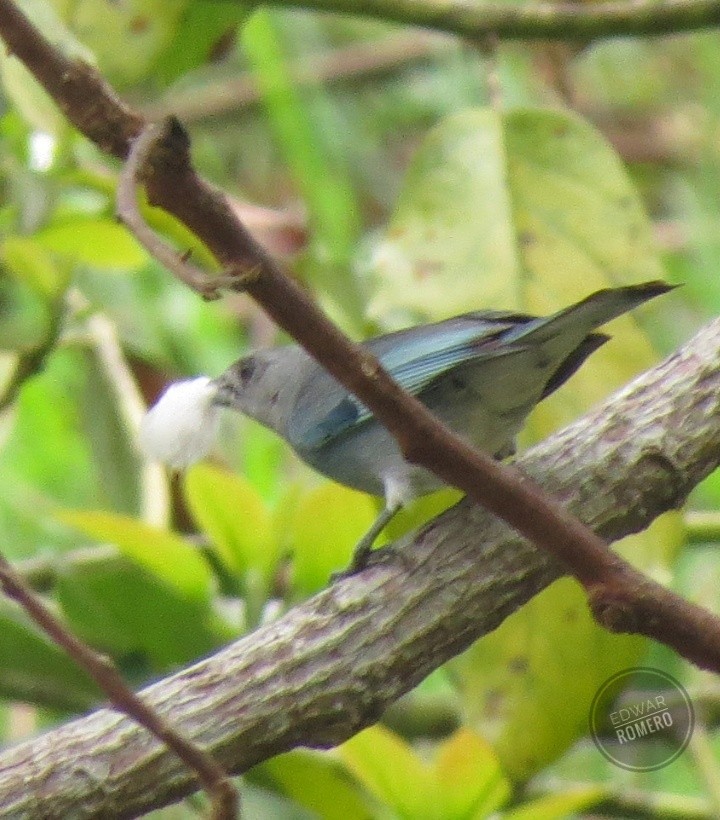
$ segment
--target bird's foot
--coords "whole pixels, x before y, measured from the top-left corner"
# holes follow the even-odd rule
[[[388,523],[392,519],[399,509],[399,505],[394,507],[383,509],[367,532],[355,547],[349,566],[344,570],[331,576],[331,582],[360,573],[372,563],[376,554],[396,552],[390,548],[384,548],[378,551],[373,550],[373,546],[377,538]]]

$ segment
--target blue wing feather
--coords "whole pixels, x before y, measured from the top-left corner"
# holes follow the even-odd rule
[[[536,317],[510,312],[474,312],[433,324],[416,327],[372,339],[366,344],[401,386],[438,411],[437,392],[458,389],[458,400],[445,408],[444,419],[462,432],[468,424],[474,424],[473,410],[481,394],[493,413],[509,420],[510,426],[518,426],[534,404],[559,387],[607,337],[593,332],[596,328],[647,300],[667,291],[671,287],[661,282],[650,282],[639,285],[600,291],[548,317]],[[372,414],[319,365],[311,363],[309,372],[299,375],[301,387],[287,420],[285,435],[292,445],[312,463],[314,453],[367,423]],[[503,356],[517,356],[516,363],[497,369],[491,364]]]
[[[511,327],[528,321],[532,318],[521,314],[488,311],[471,313],[431,325],[408,329],[369,340],[366,345],[378,358],[383,366],[404,389],[417,396],[434,381],[455,368],[470,361],[493,358],[511,353],[508,349],[494,344],[494,340]],[[304,451],[315,450],[367,421],[372,415],[370,411],[318,366],[317,373],[309,380],[293,408],[287,431],[288,438],[296,448]]]

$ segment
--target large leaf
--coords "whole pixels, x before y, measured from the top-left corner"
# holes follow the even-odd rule
[[[88,443],[78,417],[76,397],[88,389],[89,379],[88,361],[85,351],[75,348],[60,348],[49,356],[42,372],[25,383],[17,401],[12,433],[0,452],[0,473],[4,489],[0,499],[0,519],[6,539],[6,551],[11,558],[37,551],[37,544],[72,542],[65,528],[60,528],[52,515],[52,507],[58,504],[69,507],[98,507],[106,504]]]
[[[78,216],[74,219],[48,226],[35,236],[36,242],[45,249],[84,264],[100,267],[127,269],[133,270],[142,267],[147,261],[147,254],[124,226],[108,218]]]
[[[463,655],[451,662],[450,667],[461,695],[465,720],[471,725],[478,726],[493,744],[506,771],[515,779],[525,779],[561,754],[576,738],[586,732],[588,711],[596,690],[608,676],[636,662],[645,645],[642,639],[628,636],[614,637],[596,627],[587,612],[584,594],[573,580],[562,579],[509,618],[494,632],[477,642]]]
[[[501,112],[477,108],[454,115],[430,132],[411,164],[393,219],[374,249],[370,267],[376,290],[369,309],[380,322],[394,324],[412,317],[442,318],[474,308],[509,308],[548,313],[603,286],[659,278],[662,272],[651,243],[650,227],[637,194],[614,151],[598,132],[578,117],[560,111],[528,110]]]
[[[510,795],[510,784],[504,776],[494,751],[482,737],[466,728],[461,728],[441,744],[434,766],[438,787],[440,810],[436,816],[440,817],[475,818],[488,817],[500,808]]]
[[[235,632],[214,609],[210,600],[189,599],[178,590],[160,581],[154,574],[119,558],[101,563],[61,565],[57,586],[58,599],[71,625],[82,637],[122,660],[133,661],[132,671],[142,678],[152,671],[168,669],[195,659],[228,640]]]
[[[122,515],[97,511],[65,510],[57,513],[59,519],[97,541],[116,545],[124,555],[153,574],[168,586],[190,600],[208,601],[212,588],[212,577],[210,569],[200,552],[179,536],[167,531],[149,526],[138,520]]]
[[[129,429],[128,420],[118,400],[118,385],[114,383],[115,374],[102,364],[96,350],[83,350],[87,364],[88,378],[74,396],[77,418],[92,455],[97,477],[97,500],[104,499],[98,505],[131,515],[140,513],[139,461],[134,429]]]
[[[54,4],[69,27],[92,51],[100,69],[111,82],[122,85],[137,82],[146,77],[157,57],[170,43],[185,10],[192,0],[127,0],[121,3],[96,2],[96,0],[54,0]]]
[[[593,806],[606,797],[608,790],[600,786],[586,786],[557,792],[521,805],[517,808],[503,814],[504,820],[563,820]]]
[[[366,799],[357,785],[351,782],[339,761],[331,755],[305,750],[299,750],[277,756],[262,764],[262,774],[269,775],[275,785],[281,789],[283,793],[324,820],[367,820],[371,816]]]
[[[195,521],[210,538],[227,569],[236,574],[258,569],[266,576],[274,569],[278,555],[277,544],[274,539],[271,518],[259,494],[244,478],[205,464],[198,464],[186,473],[184,487],[187,500]]]
[[[169,82],[209,60],[214,46],[247,16],[248,12],[241,3],[228,4],[225,0],[203,0],[202,3],[189,3],[167,48],[159,57],[157,64],[157,71],[162,81]]]
[[[367,495],[337,484],[326,482],[300,498],[292,516],[289,535],[293,550],[294,581],[298,590],[306,595],[325,587],[332,572],[343,569],[349,562],[354,547],[369,528],[376,516],[373,500]]]
[[[374,726],[356,735],[337,749],[340,756],[357,779],[377,798],[384,804],[392,807],[400,817],[426,817],[422,812],[428,807],[430,786],[426,781],[428,777],[428,768],[407,742],[397,735],[381,726]]]
[[[0,256],[4,264],[11,270],[15,277],[24,281],[37,292],[47,297],[54,296],[64,287],[67,277],[64,271],[52,260],[47,252],[35,239],[23,236],[9,236],[4,239],[0,248]]]
[[[0,271],[0,349],[19,352],[31,351],[40,346],[49,335],[52,321],[50,309],[46,301],[31,287],[25,282],[2,276]]]
[[[411,820],[446,820],[487,817],[496,812],[509,796],[510,788],[490,747],[480,736],[467,729],[459,730],[439,746],[433,762],[428,763],[407,743],[398,736],[381,726],[375,726],[358,734],[339,748],[339,754],[359,781],[384,804],[390,807],[401,817]]]

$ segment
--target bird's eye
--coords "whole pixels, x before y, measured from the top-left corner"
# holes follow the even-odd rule
[[[247,382],[252,376],[255,370],[255,362],[251,359],[247,359],[240,363],[239,374],[242,382]]]

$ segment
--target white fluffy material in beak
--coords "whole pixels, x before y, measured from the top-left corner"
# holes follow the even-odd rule
[[[139,433],[139,445],[148,457],[166,464],[173,469],[184,469],[205,456],[211,449],[217,437],[220,419],[220,408],[213,403],[217,393],[215,382],[205,376],[181,382],[170,385],[154,406],[148,412],[141,423]]]

